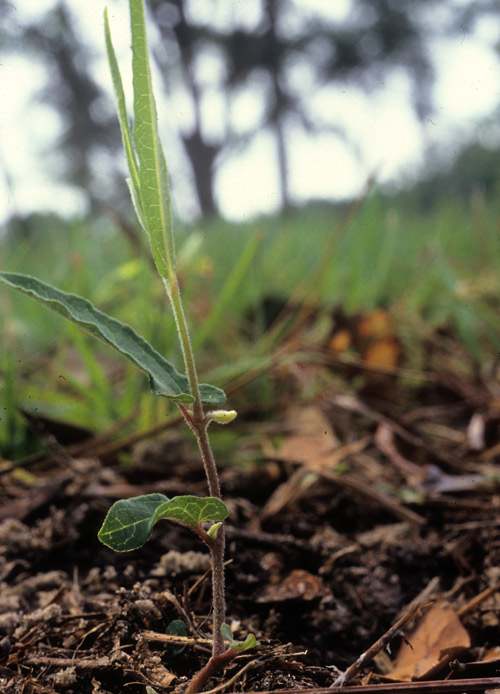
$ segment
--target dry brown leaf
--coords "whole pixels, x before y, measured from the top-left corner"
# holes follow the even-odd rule
[[[287,428],[294,433],[286,437],[274,456],[282,460],[292,462],[305,462],[315,458],[324,458],[331,454],[334,448],[339,442],[328,420],[317,406],[311,405],[292,411],[286,421]]]
[[[266,503],[262,511],[261,518],[268,518],[274,516],[284,508],[297,501],[306,494],[310,486],[316,482],[320,473],[330,472],[348,456],[362,451],[370,441],[370,436],[341,447],[330,424],[319,408],[313,405],[294,411],[287,420],[287,427],[294,433],[286,437],[278,449],[272,448],[269,442],[263,445],[264,452],[268,457],[286,462],[302,464],[302,467],[295,471],[286,482],[277,487]]]
[[[389,675],[391,679],[401,681],[409,681],[413,679],[426,679],[449,662],[460,653],[470,647],[470,638],[468,633],[462,625],[454,609],[446,601],[441,601],[430,608],[419,621],[417,625],[411,633],[405,633],[410,645],[403,643],[394,662],[394,666]]]
[[[499,646],[495,646],[486,650],[483,654],[481,658],[481,662],[485,662],[487,661],[500,659],[500,648]]]
[[[155,686],[164,687],[168,687],[173,681],[177,679],[177,676],[169,671],[162,665],[154,665],[151,669],[151,678],[153,681]]]
[[[270,449],[269,445],[265,445],[264,452],[269,456],[282,461],[302,463],[310,470],[331,470],[351,454],[358,453],[365,448],[369,440],[367,437],[349,444],[341,446],[328,420],[317,406],[308,406],[293,412],[287,419],[287,427],[294,433],[286,437],[278,449]]]

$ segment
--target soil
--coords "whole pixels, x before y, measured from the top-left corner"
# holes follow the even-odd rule
[[[316,367],[276,374],[276,392],[298,404],[275,416],[247,413],[230,426],[239,435],[231,455],[221,449],[221,482],[231,519],[227,524],[227,619],[238,639],[253,631],[260,645],[236,659],[208,688],[227,684],[225,691],[267,691],[326,687],[398,621],[416,600],[423,606],[419,614],[434,615],[432,605],[445,605],[463,627],[464,636],[458,645],[447,617],[443,628],[430,618],[441,663],[420,673],[415,665],[406,676],[397,675],[397,654],[405,639],[423,640],[417,626],[395,630],[391,644],[357,668],[353,684],[423,678],[445,683],[448,678],[490,678],[498,673],[500,638],[500,410],[497,379],[441,366],[419,372],[368,370],[359,389],[360,367],[336,365],[320,395],[304,399],[313,381],[324,376]],[[196,535],[173,523],[159,523],[149,544],[131,553],[115,554],[97,541],[97,532],[110,504],[119,498],[158,491],[167,494],[205,494],[205,482],[187,429],[176,427],[133,446],[128,442],[99,451],[93,439],[74,447],[53,446],[50,454],[33,457],[15,469],[5,468],[0,480],[0,691],[9,694],[144,694],[148,685],[160,694],[181,690],[206,661],[210,651],[210,577],[208,555]]]

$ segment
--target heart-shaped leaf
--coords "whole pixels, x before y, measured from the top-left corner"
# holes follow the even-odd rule
[[[98,534],[99,541],[117,551],[129,551],[140,547],[149,539],[153,526],[153,520],[157,508],[169,501],[167,497],[159,493],[155,493],[116,501],[109,510]]]
[[[178,496],[170,500],[162,494],[150,494],[117,501],[110,509],[98,534],[100,541],[116,551],[128,551],[136,549],[144,544],[149,538],[156,522],[161,519],[168,519],[180,522],[197,532],[203,522],[211,521],[216,522],[225,520],[229,514],[227,508],[221,500],[213,497]]]
[[[161,518],[166,518],[177,521],[189,526],[192,529],[196,531],[199,527],[201,523],[209,521],[215,522],[225,520],[228,516],[228,511],[226,506],[221,500],[214,497],[177,496],[163,504],[158,508],[155,514],[155,522]]]
[[[179,373],[172,364],[159,354],[145,339],[140,336],[129,326],[107,315],[95,307],[87,299],[65,292],[35,278],[17,273],[0,272],[0,280],[32,297],[48,308],[75,323],[97,338],[111,346],[149,375],[152,389],[155,394],[160,394],[176,402],[191,403],[194,399],[190,393],[187,377]],[[220,388],[202,384],[200,388],[201,401],[207,404],[219,404],[225,401],[225,394]]]

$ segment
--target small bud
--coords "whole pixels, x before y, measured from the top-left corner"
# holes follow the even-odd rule
[[[216,539],[217,535],[217,533],[222,524],[222,522],[218,522],[218,523],[213,524],[208,531],[208,534],[211,538]]]
[[[228,424],[236,418],[237,414],[236,410],[216,410],[207,413],[207,420],[210,422],[215,422],[219,424]]]

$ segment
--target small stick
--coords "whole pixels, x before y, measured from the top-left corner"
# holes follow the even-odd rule
[[[358,685],[347,688],[350,694],[459,694],[479,691],[483,692],[500,687],[500,677],[488,677],[484,678],[472,678],[456,680],[433,681],[401,682],[371,685]],[[312,688],[307,690],[301,689],[289,689],[245,692],[247,694],[305,694],[331,694],[331,688]]]
[[[500,583],[498,583],[486,589],[478,595],[457,611],[457,615],[461,617],[474,609],[482,602],[489,597],[494,593],[500,589]]]
[[[145,640],[154,642],[167,643],[186,645],[205,645],[209,646],[212,645],[212,639],[204,638],[196,638],[178,635],[160,633],[149,630],[143,630],[140,634]]]
[[[410,607],[406,613],[365,652],[361,654],[357,660],[344,672],[340,674],[330,687],[330,689],[335,688],[339,688],[354,678],[363,664],[370,661],[382,650],[388,645],[393,638],[401,633],[402,629],[417,618],[421,616],[422,611],[427,605],[422,606],[420,603],[415,603]]]

